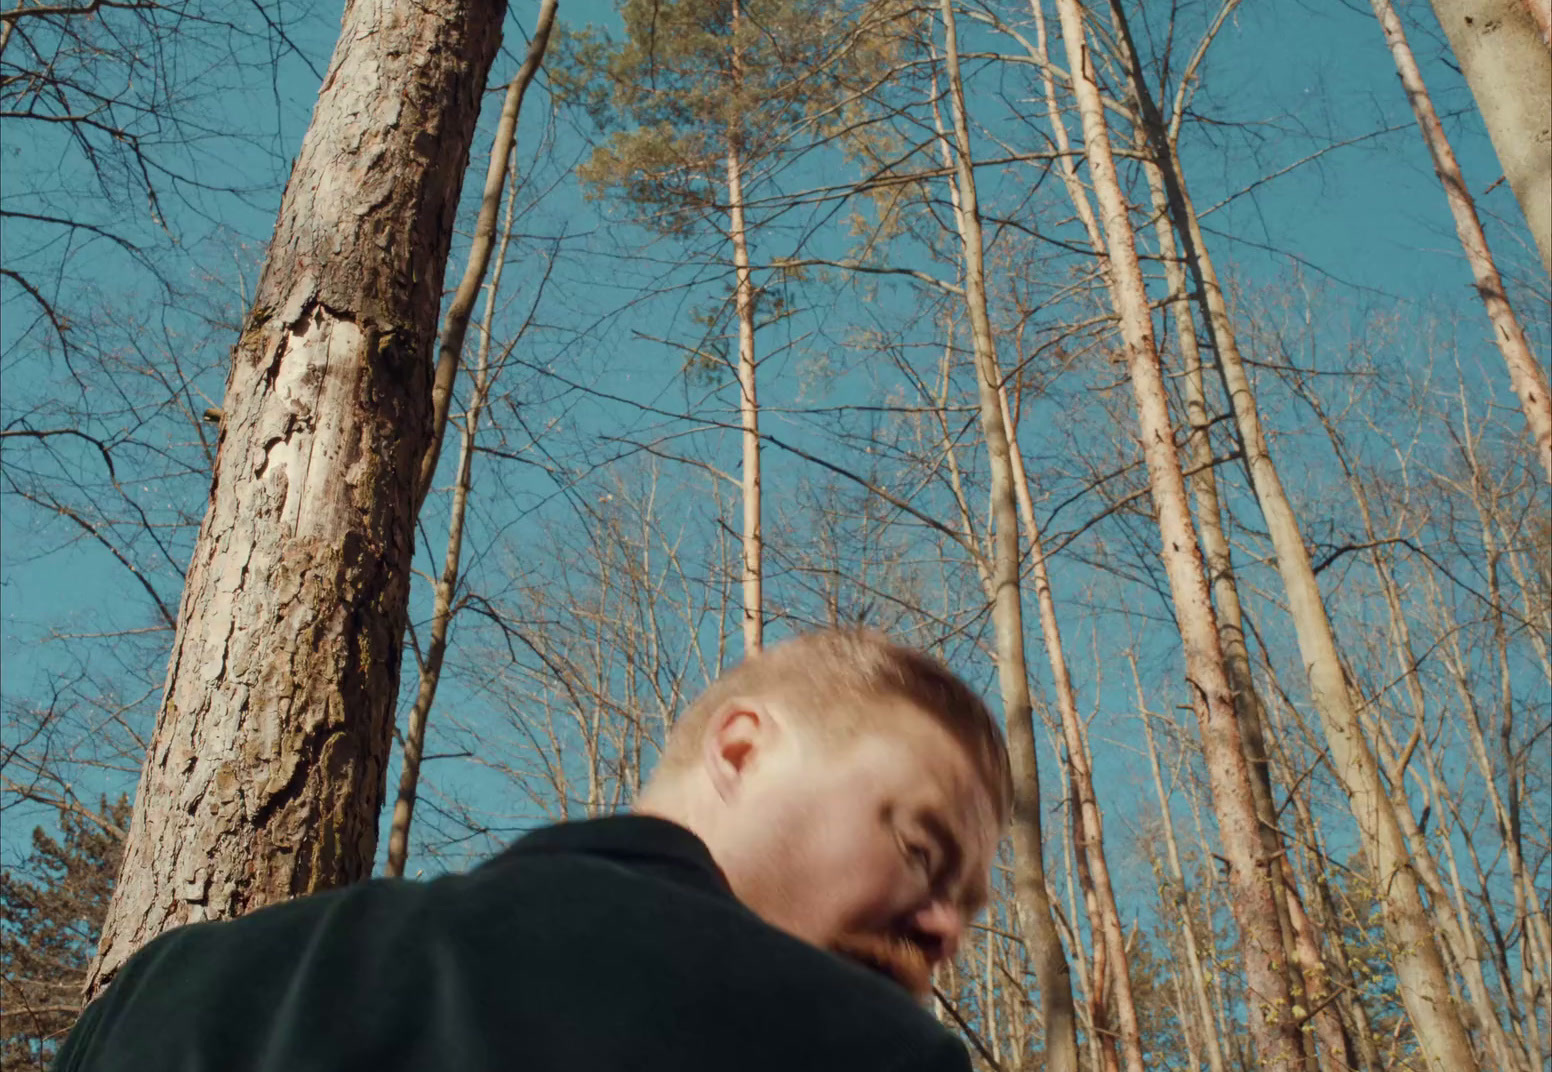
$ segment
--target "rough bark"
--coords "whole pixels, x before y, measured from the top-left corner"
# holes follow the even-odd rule
[[[1086,45],[1082,9],[1077,0],[1058,0],[1057,5],[1093,183],[1107,240],[1112,300],[1119,318],[1138,413],[1140,437],[1162,540],[1162,555],[1183,643],[1187,675],[1191,684],[1233,896],[1230,903],[1240,934],[1251,1013],[1249,1021],[1263,1069],[1291,1072],[1302,1064],[1302,1043],[1293,1011],[1269,861],[1262,854],[1251,781],[1197,538],[1188,508],[1184,479],[1175,447],[1163,377],[1127,204],[1121,192],[1097,84]]]
[[[408,5],[392,0],[353,0],[287,189],[255,301],[233,353],[209,506],[187,575],[163,700],[142,773],[122,867],[87,990],[97,993],[134,949],[169,927],[196,920],[235,916],[266,904],[366,877],[373,861],[397,696],[420,462],[431,439],[431,368],[442,277],[485,78],[497,48],[505,5],[498,0]]]
[[[1508,368],[1511,385],[1520,402],[1545,476],[1552,482],[1552,396],[1546,372],[1530,348],[1516,314],[1510,304],[1468,188],[1425,85],[1405,35],[1403,26],[1390,0],[1370,0],[1447,199],[1459,239],[1492,328],[1493,337]],[[1543,148],[1543,163],[1552,160],[1552,132],[1548,133]],[[1545,186],[1540,193],[1544,200],[1552,201],[1552,186]],[[1543,92],[1552,96],[1552,66]]]
[[[1298,524],[1270,452],[1221,286],[1191,202],[1180,165],[1146,85],[1137,56],[1118,12],[1129,54],[1128,61],[1143,120],[1164,180],[1172,217],[1206,317],[1255,496],[1272,543],[1315,707],[1320,715],[1335,769],[1342,781],[1364,845],[1382,891],[1387,935],[1392,943],[1399,988],[1429,1064],[1440,1071],[1469,1072],[1477,1067],[1467,1034],[1450,999],[1448,981],[1398,823],[1376,761],[1360,725],[1336,647],[1335,637]]]
[[[1544,36],[1545,0],[1432,0],[1432,5],[1480,111],[1505,176],[1521,208],[1547,272],[1552,273],[1552,54]]]
[[[1049,1072],[1078,1072],[1078,1055],[1070,970],[1052,916],[1045,871],[1039,780],[1025,650],[1020,587],[1020,536],[1008,435],[1001,410],[1001,378],[986,300],[983,243],[952,0],[941,0],[958,204],[956,215],[963,251],[966,302],[975,356],[981,425],[989,459],[994,537],[991,574],[998,671],[1014,784],[1012,837],[1015,853],[1014,887],[1022,910],[1020,916],[1041,992],[1045,1026],[1045,1064]]]

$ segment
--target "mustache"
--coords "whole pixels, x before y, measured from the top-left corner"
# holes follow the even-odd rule
[[[902,986],[916,998],[923,999],[931,993],[932,963],[927,953],[918,944],[900,936],[879,934],[847,934],[830,944],[833,951],[886,976]]]

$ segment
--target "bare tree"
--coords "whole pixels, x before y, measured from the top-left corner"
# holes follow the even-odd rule
[[[965,298],[973,345],[982,431],[990,464],[993,544],[987,585],[996,633],[998,673],[1014,781],[1013,837],[1017,864],[1017,886],[1027,941],[1033,950],[1045,1017],[1045,1061],[1051,1072],[1077,1072],[1078,1055],[1069,970],[1052,918],[1046,886],[1039,779],[1025,651],[1020,578],[1021,546],[1011,442],[1013,432],[1004,422],[1001,372],[987,306],[983,245],[953,0],[941,0],[940,11],[945,34],[944,55],[952,129],[956,220],[963,251]]]
[[[1447,978],[1379,768],[1361,728],[1336,647],[1335,637],[1298,523],[1269,450],[1255,395],[1238,347],[1224,294],[1187,191],[1183,172],[1145,82],[1119,7],[1112,5],[1128,48],[1132,78],[1154,153],[1162,171],[1171,211],[1201,300],[1252,483],[1273,546],[1316,707],[1381,888],[1387,890],[1385,916],[1407,1005],[1429,1060],[1440,1069],[1469,1070],[1477,1067],[1467,1034],[1449,1002]]]
[[[1504,173],[1524,215],[1546,270],[1552,274],[1552,90],[1552,48],[1547,43],[1548,23],[1545,0],[1432,0],[1432,5],[1479,108]]]
[[[1163,557],[1184,648],[1187,676],[1192,684],[1229,873],[1247,980],[1257,1012],[1249,1021],[1263,1067],[1291,1072],[1303,1057],[1298,1028],[1294,1018],[1269,863],[1263,859],[1250,776],[1194,526],[1190,517],[1133,230],[1114,162],[1109,135],[1084,28],[1084,11],[1076,0],[1059,0],[1058,7],[1071,79],[1082,123],[1090,174],[1105,229],[1112,298],[1120,319],[1127,363],[1138,412],[1140,435],[1163,546]]]
[[[515,155],[516,130],[524,96],[542,64],[554,24],[558,0],[542,0],[535,29],[524,60],[509,85],[493,142],[481,204],[465,272],[444,320],[433,390],[432,440],[421,463],[416,512],[429,492],[437,466],[470,316],[488,268],[491,272],[469,407],[463,416],[443,570],[435,585],[430,636],[420,667],[419,684],[405,732],[400,781],[391,825],[386,875],[403,875],[424,745],[426,722],[438,691],[454,607],[478,429],[494,375],[490,359],[494,312],[502,273],[512,234],[516,183],[507,186]],[[508,189],[505,221],[497,244],[498,214],[504,188]]]
[[[1488,314],[1494,339],[1508,367],[1510,382],[1520,402],[1547,480],[1552,483],[1552,394],[1544,368],[1531,351],[1524,332],[1510,304],[1467,185],[1415,61],[1399,17],[1389,0],[1371,0],[1417,122],[1444,190],[1477,291]],[[1552,202],[1552,148],[1543,152],[1541,202]],[[1543,88],[1552,87],[1552,61],[1548,62]],[[1540,140],[1552,143],[1552,129],[1547,129]],[[1543,256],[1550,252],[1542,236]]]

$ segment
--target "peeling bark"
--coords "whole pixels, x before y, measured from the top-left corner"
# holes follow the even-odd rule
[[[431,375],[442,279],[470,145],[505,6],[500,0],[418,6],[387,0],[353,0],[287,188],[255,303],[233,352],[210,501],[187,575],[163,700],[141,778],[121,870],[87,985],[94,996],[133,951],[158,934],[186,922],[237,916],[269,903],[366,878],[374,857],[399,679],[419,468],[432,434]]]

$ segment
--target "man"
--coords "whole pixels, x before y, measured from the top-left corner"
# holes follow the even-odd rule
[[[936,660],[864,631],[830,631],[803,636],[761,653],[727,672],[679,719],[633,814],[540,829],[474,871],[425,883],[379,880],[271,907],[231,922],[198,924],[168,932],[132,958],[78,1024],[55,1065],[63,1072],[335,1072],[339,1070],[484,1072],[968,1072],[964,1048],[920,1006],[932,968],[952,956],[967,923],[985,902],[989,868],[1012,793],[1003,737],[980,699]]]

